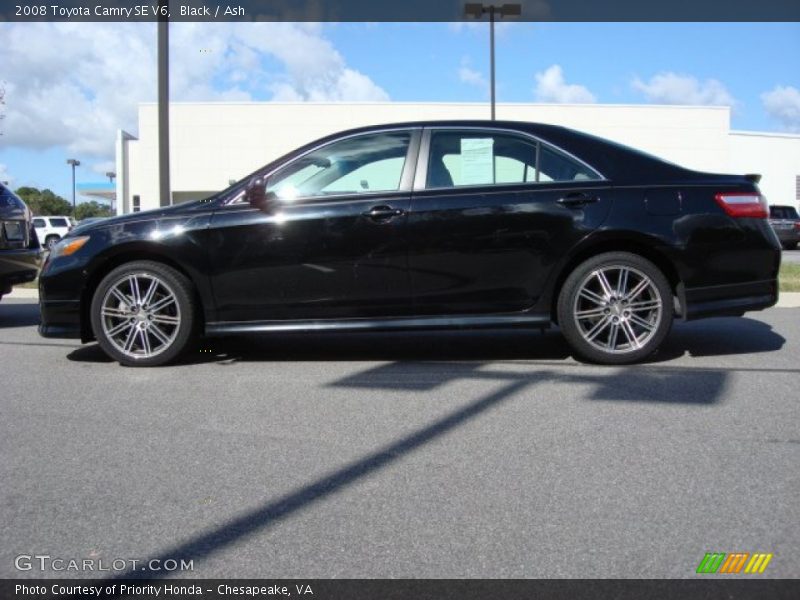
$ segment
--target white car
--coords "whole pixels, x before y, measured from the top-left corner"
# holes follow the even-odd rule
[[[33,222],[40,244],[46,249],[51,250],[53,246],[76,225],[75,219],[69,216],[39,216],[34,218]]]

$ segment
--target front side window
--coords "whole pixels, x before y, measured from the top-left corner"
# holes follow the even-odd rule
[[[297,198],[318,197],[345,194],[358,194],[396,191],[400,189],[402,174],[411,137],[411,132],[384,132],[386,133],[369,134],[337,141],[316,150],[294,161],[275,172],[269,179],[266,186],[267,192],[274,192],[280,200],[290,201]]]
[[[51,218],[50,221],[51,227],[68,227],[69,225],[66,218]]]
[[[450,131],[432,132],[430,146],[426,188],[443,188],[476,185],[492,185],[540,182],[595,180],[600,178],[597,173],[575,160],[556,150],[534,140],[511,134],[495,134],[479,131],[460,132]]]

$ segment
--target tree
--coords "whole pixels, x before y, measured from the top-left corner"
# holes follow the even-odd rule
[[[109,217],[113,214],[109,208],[93,200],[78,204],[76,208],[75,217],[79,221],[87,218],[96,217]]]
[[[72,213],[72,207],[70,203],[62,197],[57,195],[49,189],[42,190],[32,187],[24,186],[17,189],[16,193],[28,206],[34,215],[40,216],[59,215],[68,215]]]

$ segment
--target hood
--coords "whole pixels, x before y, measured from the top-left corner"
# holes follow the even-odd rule
[[[69,232],[68,236],[79,235],[111,226],[129,223],[152,221],[156,221],[162,218],[172,216],[195,213],[199,209],[210,208],[211,204],[206,200],[198,200],[165,207],[161,207],[153,209],[111,217],[98,221],[81,225],[75,227]]]

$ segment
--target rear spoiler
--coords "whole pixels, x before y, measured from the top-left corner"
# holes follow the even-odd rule
[[[761,179],[761,174],[754,174],[750,173],[752,174],[745,174],[744,177],[749,181],[755,184],[759,183]]]

